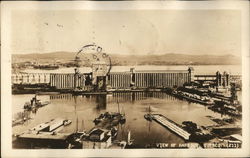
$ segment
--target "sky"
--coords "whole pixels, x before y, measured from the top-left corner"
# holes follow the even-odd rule
[[[37,53],[45,53],[59,51],[77,52],[84,45],[95,43],[103,48],[105,52],[112,54],[138,54],[140,55],[174,53],[202,55],[202,54],[221,55],[233,54],[240,57],[241,47],[241,12],[236,10],[101,10],[13,10],[11,18],[11,45],[12,53],[16,54]]]

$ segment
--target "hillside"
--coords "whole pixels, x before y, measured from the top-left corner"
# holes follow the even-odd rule
[[[217,55],[194,55],[174,54],[152,55],[123,55],[111,54],[112,64],[115,65],[136,65],[134,64],[141,65],[195,65],[232,65],[241,64],[241,59],[238,57],[231,55],[215,56]],[[74,58],[76,53],[66,52],[54,52],[52,53],[46,53],[40,54],[36,53],[30,54],[13,54],[12,57],[12,61],[15,63],[23,62],[28,61],[45,62],[52,63],[56,61],[60,61],[62,63],[66,63],[72,61]]]

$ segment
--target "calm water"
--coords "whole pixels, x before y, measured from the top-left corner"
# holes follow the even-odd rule
[[[179,100],[164,93],[160,92],[138,92],[136,93],[115,93],[111,95],[71,96],[71,94],[49,95],[39,95],[38,98],[43,101],[50,101],[50,104],[41,108],[35,113],[29,113],[32,118],[23,125],[13,127],[13,133],[20,133],[41,123],[58,117],[72,120],[72,124],[64,128],[62,132],[73,132],[78,129],[80,130],[85,129],[87,131],[94,127],[93,120],[101,114],[107,111],[114,112],[118,111],[118,106],[117,102],[119,102],[120,108],[122,112],[125,112],[127,122],[119,126],[118,139],[121,140],[126,140],[128,131],[129,129],[131,132],[131,137],[137,147],[144,147],[148,144],[161,143],[183,143],[183,140],[162,126],[155,122],[149,122],[144,119],[144,115],[148,110],[149,105],[155,109],[155,113],[160,113],[180,124],[184,121],[192,121],[200,125],[206,126],[216,124],[207,117],[209,115],[217,118],[221,118],[221,115],[210,110],[206,107],[202,105],[194,103],[189,103],[186,101]],[[226,71],[232,74],[241,74],[241,66],[237,65],[219,65],[213,66],[193,66],[196,74],[215,74],[215,72],[219,70],[221,72]],[[23,104],[28,101],[35,95],[12,95],[12,106],[13,118],[17,112],[23,111]],[[188,66],[135,66],[135,70],[161,70],[188,69]],[[53,72],[67,73],[74,72],[73,68],[63,68],[65,69],[51,70],[26,70],[26,72]],[[111,71],[129,71],[131,67],[127,66],[114,66]],[[80,68],[80,72],[89,72],[90,68]]]
[[[241,65],[197,65],[193,66],[190,66],[194,68],[194,73],[197,74],[214,74],[217,72],[215,71],[220,71],[221,73],[225,71],[229,73],[235,75],[237,75],[241,74]],[[133,67],[136,69],[134,70],[187,70],[188,68],[188,66],[178,65],[158,66],[150,65],[144,65],[142,66],[113,66],[111,70],[113,72],[117,72],[130,71],[130,68]],[[36,73],[74,73],[74,68],[59,68],[61,69],[53,70],[46,70],[28,69],[23,72]],[[87,67],[82,67],[81,69],[80,67],[80,72],[84,73],[85,72],[90,72],[91,70],[91,68]]]
[[[126,140],[128,131],[129,129],[131,132],[131,136],[135,144],[139,147],[144,147],[148,144],[161,143],[183,143],[183,140],[162,126],[155,122],[149,122],[144,119],[144,115],[148,111],[148,107],[151,106],[155,111],[155,113],[160,113],[180,124],[187,120],[195,122],[199,125],[210,125],[215,124],[205,116],[209,115],[217,118],[221,118],[221,115],[210,110],[206,107],[202,105],[194,103],[190,103],[180,100],[161,92],[138,92],[136,93],[115,93],[112,95],[102,95],[80,96],[72,96],[71,94],[47,95],[38,96],[38,99],[51,102],[52,103],[39,109],[38,109],[36,113],[31,113],[32,119],[27,122],[23,125],[16,126],[12,129],[14,133],[18,133],[33,127],[36,125],[54,118],[58,117],[72,120],[72,124],[64,128],[62,132],[71,132],[82,129],[89,130],[94,127],[93,120],[102,113],[107,111],[111,111],[115,112],[118,111],[118,106],[117,102],[119,102],[120,110],[125,113],[127,119],[125,124],[118,126],[119,133],[117,138],[121,140]],[[13,105],[13,115],[19,111],[22,111],[22,108],[25,102],[30,100],[33,95],[12,95]]]

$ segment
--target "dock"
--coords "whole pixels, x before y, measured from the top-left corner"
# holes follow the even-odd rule
[[[57,119],[53,119],[48,122],[42,123],[26,131],[25,131],[17,136],[18,139],[25,139],[42,140],[66,140],[66,138],[71,134],[69,133],[60,133],[58,132],[62,129],[61,127],[65,126],[67,120],[62,119],[58,118]]]
[[[191,134],[186,131],[179,126],[181,125],[179,125],[173,121],[164,116],[160,114],[149,114],[152,119],[153,120],[157,122],[163,126],[169,129],[173,132],[177,134],[177,135],[181,137],[185,140],[189,140]]]
[[[17,138],[24,139],[30,139],[39,140],[37,139],[44,140],[64,140],[62,141],[66,140],[71,133],[58,133],[54,134],[46,133],[39,134],[29,133],[25,133],[21,135]]]

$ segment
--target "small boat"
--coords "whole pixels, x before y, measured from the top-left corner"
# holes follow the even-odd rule
[[[63,123],[64,126],[66,126],[72,123],[72,121],[70,120],[64,120]]]
[[[151,111],[152,109],[150,105],[148,108],[148,114],[145,114],[144,117],[146,120],[151,121],[153,120],[153,115],[151,115]]]
[[[119,123],[123,124],[121,123],[125,123],[126,120],[125,115],[117,112],[106,112],[102,114],[99,114],[101,115],[97,118],[95,118],[93,122],[97,125],[98,124],[102,122],[106,122],[108,121],[113,122],[113,124]]]
[[[35,97],[32,98],[30,102],[26,102],[24,105],[24,109],[27,110],[32,110],[32,109],[44,106],[50,104],[50,103],[51,102],[47,101],[42,102],[36,98],[36,94]]]
[[[118,104],[118,112],[106,112],[102,114],[100,114],[100,116],[96,118],[95,118],[93,122],[96,124],[94,125],[97,125],[101,123],[103,124],[104,127],[105,125],[106,124],[111,124],[109,125],[114,126],[120,123],[121,124],[122,124],[126,122],[125,114],[123,114],[120,112],[119,103]]]
[[[152,118],[151,114],[145,114],[144,117],[146,120],[151,121],[154,119]]]

